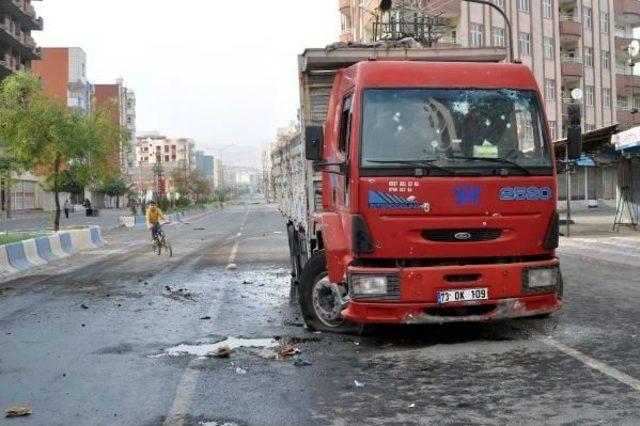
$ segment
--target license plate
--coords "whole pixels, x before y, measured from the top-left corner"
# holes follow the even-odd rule
[[[438,303],[443,304],[457,302],[477,301],[482,300],[487,300],[489,296],[488,288],[475,288],[473,289],[446,290],[438,292]]]

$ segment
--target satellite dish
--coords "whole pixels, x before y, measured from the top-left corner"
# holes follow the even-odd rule
[[[640,53],[640,41],[636,40],[634,40],[629,44],[628,48],[628,52],[630,56],[634,58],[638,56]]]
[[[580,88],[576,88],[571,91],[571,98],[576,101],[580,101],[583,97],[583,92]]]

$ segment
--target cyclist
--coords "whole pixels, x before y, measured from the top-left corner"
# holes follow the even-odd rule
[[[148,204],[146,214],[146,223],[147,227],[151,232],[152,243],[153,241],[154,243],[160,231],[160,221],[171,222],[164,215],[164,213],[157,206],[155,201],[151,200]]]

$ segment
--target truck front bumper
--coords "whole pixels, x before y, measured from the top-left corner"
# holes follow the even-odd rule
[[[360,300],[352,298],[342,314],[347,320],[358,323],[383,324],[439,324],[457,322],[481,322],[550,314],[562,308],[562,281],[560,276],[557,287],[532,291],[527,289],[523,279],[523,272],[530,268],[551,267],[559,267],[559,262],[554,259],[549,261],[509,264],[450,267],[401,268],[393,270],[373,268],[349,268],[349,273],[394,273],[399,276],[400,286],[400,297],[393,301]],[[438,291],[479,287],[489,289],[489,300],[458,302],[442,304],[438,303]],[[478,276],[474,282],[453,283],[446,280],[453,275]]]

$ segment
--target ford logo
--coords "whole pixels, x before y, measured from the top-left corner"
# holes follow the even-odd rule
[[[472,235],[470,233],[466,232],[460,232],[458,233],[457,233],[453,236],[458,240],[467,240],[471,239]]]

